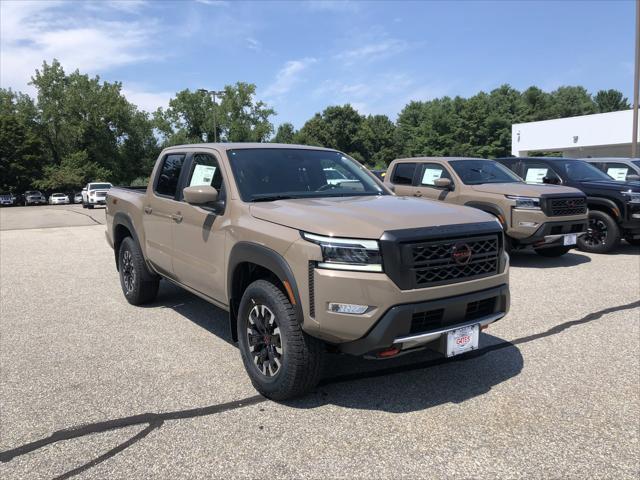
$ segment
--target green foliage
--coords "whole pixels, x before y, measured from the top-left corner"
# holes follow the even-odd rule
[[[603,113],[628,109],[631,108],[627,98],[623,96],[623,94],[616,90],[611,89],[598,91],[594,97],[598,112]]]
[[[92,181],[109,181],[112,176],[112,172],[102,167],[95,162],[89,161],[87,152],[83,151],[78,151],[65,156],[59,164],[51,165],[45,167],[43,177],[33,183],[38,188],[46,190],[62,190],[73,189]]]
[[[273,143],[291,144],[295,143],[296,136],[296,132],[294,126],[290,123],[284,123],[279,126],[273,139]]]
[[[149,176],[145,176],[147,177],[138,177],[134,179],[130,182],[130,186],[135,187],[146,187],[149,183]]]
[[[273,132],[273,126],[268,119],[276,113],[263,102],[255,100],[255,85],[241,82],[234,85],[225,86],[222,98],[216,97],[216,104],[214,105],[212,96],[206,92],[185,90],[177,93],[175,98],[170,100],[168,110],[158,109],[154,115],[155,126],[164,138],[164,144],[168,146],[185,143],[199,143],[205,141],[214,142],[214,137],[223,142],[265,142]]]

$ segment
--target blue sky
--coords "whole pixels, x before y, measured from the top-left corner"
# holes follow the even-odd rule
[[[276,125],[291,120],[297,127],[328,105],[350,103],[364,114],[385,113],[393,119],[409,100],[425,100],[444,95],[468,96],[508,83],[520,89],[534,84],[548,91],[563,85],[582,85],[593,92],[603,88],[617,88],[630,98],[633,78],[634,6],[633,1],[430,2],[426,1],[324,2],[265,1],[245,2],[207,0],[154,2],[141,0],[89,2],[68,1],[16,2],[2,0],[0,7],[0,85],[32,93],[27,81],[43,60],[59,59],[67,71],[77,69],[110,81],[121,81],[127,98],[148,111],[167,104],[173,93],[185,88],[218,89],[227,84],[243,81],[257,84],[257,97],[277,109]]]

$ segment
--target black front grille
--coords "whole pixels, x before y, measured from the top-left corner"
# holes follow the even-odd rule
[[[411,323],[410,334],[417,334],[429,332],[447,328],[459,324],[479,319],[490,315],[496,311],[498,297],[491,297],[467,303],[464,316],[446,315],[444,308],[435,309],[427,311],[413,313]]]
[[[458,282],[498,273],[500,244],[498,234],[478,237],[470,237],[452,240],[442,240],[411,244],[405,247],[409,258],[405,259],[414,273],[415,286],[419,288],[441,284]]]
[[[587,210],[586,198],[570,197],[568,198],[553,198],[549,200],[548,213],[551,216],[565,216],[586,214]]]

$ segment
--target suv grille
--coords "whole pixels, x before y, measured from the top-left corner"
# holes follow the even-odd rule
[[[421,288],[433,285],[463,281],[478,277],[497,274],[499,266],[499,253],[500,249],[498,234],[488,236],[463,238],[458,240],[443,240],[411,244],[407,246],[410,253],[410,262],[415,278],[415,288]]]
[[[587,210],[586,198],[579,198],[573,197],[571,198],[556,198],[550,199],[548,208],[550,216],[564,216],[585,214]]]

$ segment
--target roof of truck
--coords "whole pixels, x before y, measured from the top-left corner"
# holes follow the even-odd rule
[[[194,148],[208,148],[225,151],[239,149],[267,149],[276,148],[299,149],[333,151],[337,150],[322,147],[314,146],[291,144],[269,143],[245,142],[235,142],[231,143],[203,143],[179,145],[168,147],[164,150],[196,149]]]

